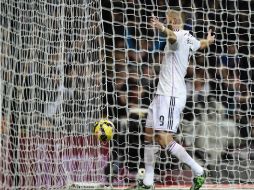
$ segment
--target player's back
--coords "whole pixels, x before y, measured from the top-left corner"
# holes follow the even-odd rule
[[[189,31],[181,30],[179,31],[175,31],[176,36],[178,40],[173,44],[167,43],[165,47],[164,52],[165,53],[161,67],[159,79],[159,83],[157,89],[157,94],[168,96],[181,97],[186,97],[186,87],[184,78],[186,74],[187,68],[189,64],[189,59],[191,51],[196,51],[200,46],[200,42],[189,33]]]

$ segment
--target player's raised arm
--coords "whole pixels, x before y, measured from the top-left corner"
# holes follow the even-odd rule
[[[200,49],[205,49],[206,48],[214,42],[215,38],[215,37],[216,36],[212,35],[212,31],[211,28],[208,32],[207,38],[205,39],[200,40]]]
[[[177,38],[174,32],[171,30],[165,27],[163,23],[161,23],[153,14],[150,22],[152,27],[153,27],[157,29],[158,29],[165,34],[166,34],[167,37],[170,43],[172,44],[176,42]]]

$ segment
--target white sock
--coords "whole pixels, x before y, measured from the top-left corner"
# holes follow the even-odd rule
[[[148,186],[152,186],[154,182],[154,166],[153,166],[149,164],[145,164],[145,175],[143,181],[144,184]]]
[[[195,176],[199,176],[203,174],[204,172],[203,168],[196,162],[191,157],[182,146],[174,141],[172,141],[166,148],[167,152],[170,153],[178,158],[180,162],[187,164],[192,170],[194,175]]]
[[[150,144],[146,144],[144,150],[144,155],[145,169],[145,173],[143,181],[144,184],[148,186],[152,186],[154,182],[154,167],[156,159],[156,154],[159,150],[160,147],[157,145]]]

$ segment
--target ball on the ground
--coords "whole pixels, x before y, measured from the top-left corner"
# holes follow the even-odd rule
[[[95,135],[96,135],[99,140],[103,142],[111,140],[113,136],[114,132],[114,124],[110,121],[106,119],[101,119],[100,121],[96,122],[95,123],[93,131]]]
[[[143,168],[139,168],[137,176],[138,179],[144,179],[145,171],[145,169]]]

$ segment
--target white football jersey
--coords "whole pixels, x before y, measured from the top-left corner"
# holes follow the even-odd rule
[[[200,48],[200,41],[199,41],[188,32],[190,31],[182,30],[174,31],[176,35],[177,40],[173,45],[167,41],[164,51],[164,57],[161,65],[159,78],[159,82],[157,88],[157,94],[168,96],[181,97],[186,98],[186,86],[184,77],[185,77],[189,63],[189,59],[190,55]]]

